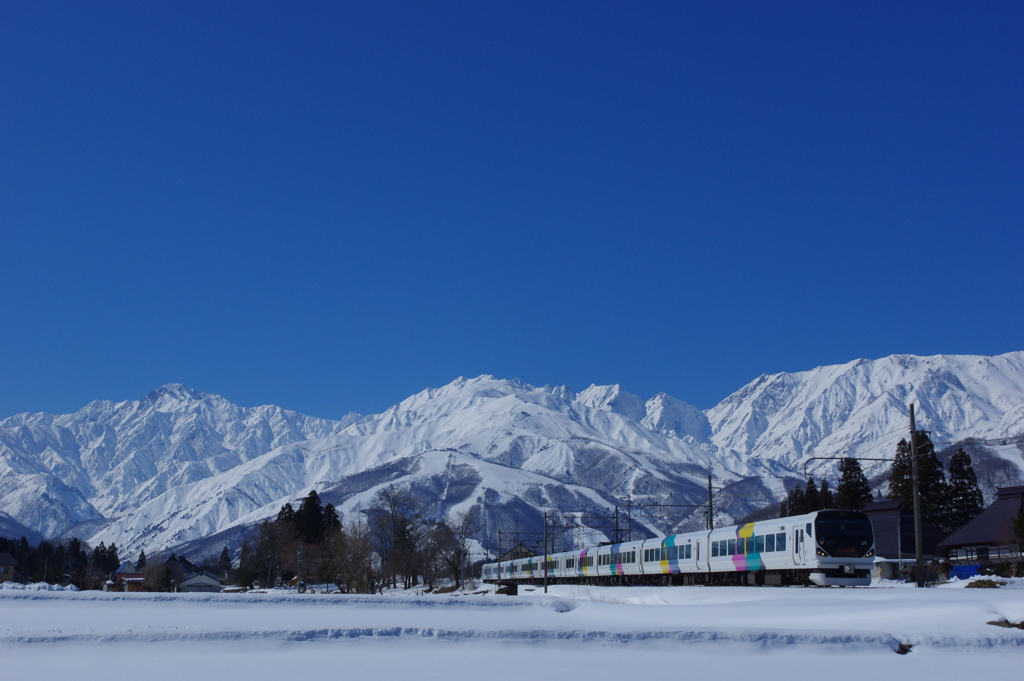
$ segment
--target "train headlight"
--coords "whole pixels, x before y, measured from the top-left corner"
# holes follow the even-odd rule
[[[827,557],[829,555],[825,552],[820,548],[816,548],[816,554],[819,556]]]
[[[865,555],[865,557],[873,557],[875,556],[875,552],[874,548],[871,548]]]

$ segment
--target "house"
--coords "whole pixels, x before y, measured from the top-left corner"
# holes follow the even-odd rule
[[[104,584],[104,590],[109,591],[132,592],[139,592],[143,591],[143,585],[145,578],[144,574],[136,569],[135,565],[130,561],[124,561],[114,573],[109,581]]]
[[[9,553],[3,552],[5,553],[0,553],[0,583],[11,581],[15,581],[16,569],[19,565],[17,560]]]
[[[989,563],[1007,560],[1018,561],[1021,557],[1021,545],[1013,530],[1013,520],[1024,504],[1024,485],[998,489],[993,503],[974,519],[940,542],[937,550],[952,562],[971,563]]]
[[[222,592],[223,586],[220,579],[208,572],[202,572],[193,575],[185,579],[175,587],[180,592]]]
[[[898,579],[909,563],[916,560],[916,546],[914,517],[912,505],[901,499],[868,502],[862,510],[870,519],[874,535],[876,558],[873,576],[884,579]],[[930,523],[922,521],[922,557],[930,560],[935,556],[939,542],[945,537],[945,533]]]
[[[522,543],[519,543],[501,555],[497,560],[501,562],[533,557],[537,555],[535,552]]]
[[[189,561],[183,556],[172,555],[163,565],[168,571],[173,591],[186,592],[220,592],[222,588],[222,579],[217,575],[203,570]]]
[[[895,560],[914,560],[916,555],[914,515],[912,505],[901,499],[868,502],[861,511],[871,519],[874,536],[876,555],[883,558]],[[922,542],[923,556],[929,558],[936,557],[938,544],[947,536],[942,530],[926,521],[922,521]]]

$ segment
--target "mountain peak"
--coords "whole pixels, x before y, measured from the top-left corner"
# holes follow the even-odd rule
[[[592,385],[578,394],[577,401],[589,407],[613,412],[630,418],[638,422],[644,419],[646,415],[646,409],[643,401],[637,396],[627,391],[619,384],[600,386]]]

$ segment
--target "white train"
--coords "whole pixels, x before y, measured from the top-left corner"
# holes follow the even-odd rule
[[[808,514],[631,542],[604,545],[586,549],[485,564],[482,573],[483,581],[493,583],[543,583],[546,568],[548,583],[627,584],[741,584],[759,585],[810,584],[822,586],[863,586],[871,583],[870,572],[875,554],[872,526],[866,515],[857,511],[824,510]]]

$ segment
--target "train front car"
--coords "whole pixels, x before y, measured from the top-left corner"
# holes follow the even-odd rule
[[[872,526],[867,516],[861,512],[840,510],[823,510],[813,514],[813,537],[810,537],[808,554],[809,578],[812,583],[821,586],[866,586],[871,584],[871,571],[875,554]]]

